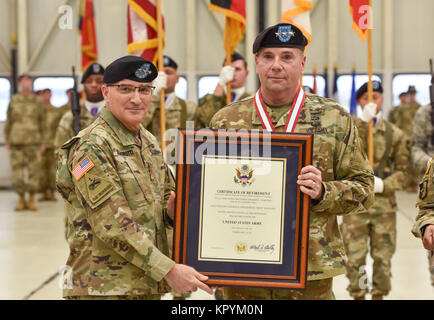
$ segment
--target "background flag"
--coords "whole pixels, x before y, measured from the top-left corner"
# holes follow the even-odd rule
[[[325,65],[323,75],[325,81],[324,96],[324,97],[328,98],[329,97],[329,93],[328,78],[328,67],[329,66]]]
[[[334,70],[333,79],[333,87],[332,98],[336,101],[338,101],[338,89],[337,85],[338,73],[337,65],[335,65],[333,69]]]
[[[282,0],[281,4],[282,14],[282,23],[290,23],[298,27],[302,32],[308,41],[308,47],[311,41],[311,33],[310,12],[312,9],[312,0]]]
[[[128,5],[127,10],[128,38],[127,53],[133,55],[140,56],[147,60],[151,61],[155,64],[158,58],[157,52],[158,50],[158,36],[157,13],[155,0],[126,0]],[[163,23],[163,46],[165,37],[164,28],[164,20]]]
[[[79,32],[81,35],[81,42],[82,64],[82,71],[86,70],[90,64],[98,60],[97,45],[95,24],[94,17],[93,0],[80,0],[79,17]]]
[[[313,94],[317,94],[317,80],[316,82],[317,75],[316,66],[314,66],[313,71],[313,85],[312,92]]]
[[[211,0],[209,10],[217,12],[225,15],[226,19],[224,33],[224,48],[227,54],[229,54],[232,56],[238,44],[243,38],[246,26],[246,9],[245,0]]]
[[[370,0],[349,0],[349,11],[352,17],[352,26],[355,31],[363,42],[367,39],[368,33],[368,29],[372,27],[372,21],[371,17],[372,11],[370,8]]]
[[[355,67],[353,67],[352,72],[352,86],[351,90],[350,107],[350,114],[353,115],[357,115],[357,110],[356,91],[356,87],[355,83],[356,73]]]

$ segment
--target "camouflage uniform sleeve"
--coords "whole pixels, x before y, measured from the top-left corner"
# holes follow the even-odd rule
[[[425,112],[426,108],[419,108],[415,115],[412,136],[411,160],[415,167],[421,170],[424,170],[430,157],[426,152],[428,146],[427,124],[430,118],[428,116]]]
[[[7,112],[7,117],[5,123],[4,132],[5,136],[5,140],[6,144],[10,144],[10,133],[12,125],[13,120],[12,117],[12,107],[11,109],[12,103],[12,98],[10,103],[9,101]]]
[[[48,111],[46,109],[42,101],[37,101],[38,108],[39,112],[37,117],[39,128],[41,140],[41,144],[44,144],[45,146],[45,142],[51,137],[48,137],[46,136],[50,134],[45,129],[45,123]]]
[[[384,194],[393,194],[394,192],[403,188],[405,178],[405,174],[408,172],[408,168],[410,163],[410,154],[409,150],[407,146],[409,142],[407,137],[403,133],[401,130],[394,130],[393,139],[393,148],[391,156],[393,161],[393,173],[389,176],[383,180],[384,184]]]
[[[419,191],[417,200],[416,205],[419,209],[419,211],[414,224],[412,230],[413,235],[420,238],[422,237],[422,229],[426,226],[434,223],[434,167],[431,163],[424,176],[419,186]]]
[[[120,178],[109,155],[96,145],[84,142],[74,154],[70,166],[70,171],[87,156],[95,165],[78,181],[73,178],[77,195],[87,212],[89,222],[96,236],[114,251],[128,261],[144,271],[154,280],[159,281],[168,273],[175,263],[158,249],[148,236],[143,227],[132,220],[133,213],[124,194]],[[91,195],[89,179],[85,179],[88,174],[101,178],[101,184],[99,189],[103,191],[95,196]],[[122,249],[118,244],[123,242]]]
[[[74,136],[73,130],[72,127],[72,114],[71,112],[67,112],[65,113],[64,113],[59,122],[58,127],[56,131],[55,143],[55,147],[56,149],[60,148],[63,144]]]
[[[355,214],[367,211],[374,201],[374,181],[373,172],[371,168],[365,152],[362,149],[358,132],[350,116],[346,116],[346,126],[341,134],[343,134],[339,139],[339,133],[334,134],[338,135],[339,140],[335,149],[335,160],[333,164],[335,180],[323,182],[324,190],[324,194],[322,200],[318,203],[312,206],[312,211],[320,213],[325,212],[337,215],[342,215]]]
[[[212,117],[214,116],[214,114],[226,105],[226,96],[216,96],[212,94],[208,94],[199,100],[199,104],[196,115],[196,122],[200,127],[204,128],[208,127]]]

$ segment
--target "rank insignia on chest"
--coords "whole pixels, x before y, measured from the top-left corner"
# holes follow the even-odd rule
[[[73,176],[74,176],[77,181],[87,172],[94,167],[94,164],[88,156],[85,157],[85,158],[78,163],[72,171]]]

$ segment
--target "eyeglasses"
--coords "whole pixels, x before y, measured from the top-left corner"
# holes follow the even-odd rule
[[[137,88],[140,96],[147,96],[152,94],[152,91],[156,88],[153,86],[135,86],[127,84],[109,84],[106,86],[111,87],[117,87],[119,92],[126,95],[134,93]]]

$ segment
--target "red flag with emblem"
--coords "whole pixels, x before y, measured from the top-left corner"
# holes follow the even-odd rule
[[[371,0],[349,0],[349,11],[352,17],[352,26],[355,31],[363,42],[367,39],[368,33],[368,29],[372,28],[372,19]]]

